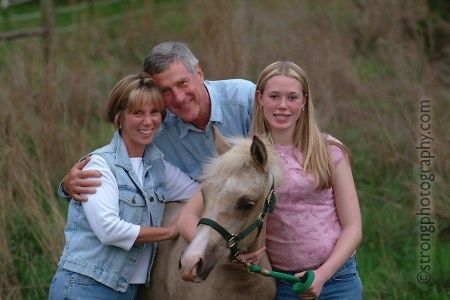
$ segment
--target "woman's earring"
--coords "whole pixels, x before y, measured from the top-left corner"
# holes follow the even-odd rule
[[[121,122],[119,125],[119,129],[122,129],[123,128],[123,124]]]

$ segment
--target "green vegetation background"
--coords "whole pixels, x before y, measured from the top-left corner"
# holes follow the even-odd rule
[[[450,76],[450,6],[448,1],[378,1],[248,0],[94,1],[57,1],[55,54],[51,61],[53,76],[48,84],[42,39],[36,37],[0,43],[0,299],[47,299],[49,285],[64,244],[63,232],[68,204],[58,198],[56,193],[58,182],[80,156],[110,141],[112,129],[102,118],[101,109],[112,86],[123,76],[140,71],[144,57],[154,45],[165,40],[182,40],[188,43],[199,58],[207,79],[244,78],[254,81],[264,66],[278,59],[292,60],[302,66],[310,76],[322,129],[334,135],[348,145],[354,156],[354,174],[363,213],[364,237],[358,252],[358,261],[366,299],[450,299],[450,227],[449,154],[450,120],[447,115],[450,102],[449,88]],[[432,163],[430,169],[436,177],[430,184],[435,232],[425,232],[418,227],[420,204],[420,164],[418,147],[420,140],[421,104],[422,100],[430,100]],[[39,20],[28,17],[40,9],[37,1],[2,10],[0,31],[9,31],[39,25]],[[421,256],[429,255],[432,279],[428,284],[420,284],[416,278],[421,266]],[[430,249],[425,252],[420,237],[429,239]]]

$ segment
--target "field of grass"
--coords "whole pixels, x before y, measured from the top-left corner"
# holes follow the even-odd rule
[[[0,299],[45,299],[63,247],[67,203],[59,199],[56,192],[59,181],[79,157],[109,141],[113,129],[102,119],[101,112],[109,90],[122,76],[140,71],[144,57],[155,44],[167,40],[181,40],[187,42],[199,59],[207,79],[244,78],[254,81],[265,66],[279,58],[297,62],[309,74],[322,128],[344,142],[351,149],[354,159],[353,169],[363,216],[363,241],[358,250],[358,262],[366,299],[423,299],[442,300],[450,298],[450,214],[449,161],[450,121],[446,114],[450,106],[449,41],[449,6],[446,1],[411,1],[404,3],[386,0],[374,1],[219,0],[211,1],[192,0],[148,1],[123,1],[57,18],[58,25],[55,56],[51,60],[54,74],[47,85],[42,40],[37,37],[0,43],[0,231]],[[9,10],[9,25],[0,17],[0,31],[34,25],[13,23],[11,15],[27,14],[39,9],[34,3]],[[423,219],[417,214],[425,206],[431,209],[432,226],[419,226]],[[425,163],[420,145],[424,134],[429,136],[427,145],[433,157]],[[84,1],[57,1],[57,9],[64,10],[64,5],[81,5]],[[417,277],[423,267],[432,279],[424,284]],[[434,175],[433,181],[423,175]]]

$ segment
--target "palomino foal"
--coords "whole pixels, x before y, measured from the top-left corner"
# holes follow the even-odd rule
[[[220,155],[204,167],[202,190],[205,206],[202,220],[210,220],[199,225],[195,237],[189,245],[180,237],[176,240],[161,242],[152,274],[150,289],[141,289],[138,299],[201,299],[205,300],[238,299],[275,299],[275,284],[274,279],[247,272],[242,265],[229,262],[231,250],[254,251],[264,245],[264,232],[261,215],[274,188],[282,182],[282,164],[278,154],[267,141],[258,137],[232,140],[233,146],[229,147],[220,135],[216,133],[216,148],[219,143],[218,151]],[[217,224],[228,233],[238,235],[244,232],[234,248],[230,250],[230,244],[210,222]],[[191,277],[195,277],[196,283],[181,280],[180,272]],[[265,268],[270,268],[267,256],[263,256],[260,265]],[[174,208],[167,205],[167,214]],[[256,230],[247,230],[249,227]]]

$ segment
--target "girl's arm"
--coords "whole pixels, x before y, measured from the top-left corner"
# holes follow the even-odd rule
[[[335,176],[333,182],[333,188],[337,212],[342,229],[342,231],[336,243],[334,248],[329,257],[323,265],[314,271],[315,275],[315,279],[313,284],[308,292],[312,292],[317,297],[320,293],[324,283],[335,274],[340,267],[353,255],[361,241],[362,237],[362,224],[359,203],[349,161],[346,157],[337,165]]]
[[[203,198],[200,187],[193,195],[184,208],[181,213],[178,219],[177,226],[180,235],[189,243],[191,242],[195,235],[197,227],[200,217],[204,210]]]

